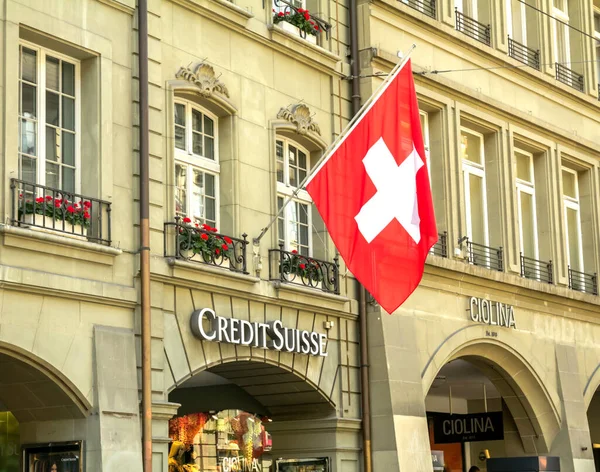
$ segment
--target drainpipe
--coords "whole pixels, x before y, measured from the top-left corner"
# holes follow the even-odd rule
[[[148,96],[148,7],[147,0],[138,0],[139,87],[140,140],[139,145],[140,189],[140,250],[141,302],[142,368],[142,426],[143,472],[152,472],[152,441],[151,368],[151,333],[150,282],[150,273],[149,190],[149,124],[148,117],[149,113]]]
[[[362,285],[357,282],[359,294],[360,349],[361,375],[361,380],[362,424],[364,468],[364,472],[372,472],[371,443],[371,423],[368,356],[367,331],[367,314],[366,291]],[[357,0],[350,0],[350,7],[351,67],[352,111],[353,115],[357,114],[361,108],[360,85],[360,73],[358,35],[358,23]]]

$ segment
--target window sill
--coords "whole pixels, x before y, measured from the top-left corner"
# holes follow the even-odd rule
[[[52,254],[61,255],[66,257],[110,265],[112,265],[114,258],[122,254],[121,249],[59,235],[51,234],[45,231],[39,231],[34,228],[25,228],[3,224],[0,224],[0,233],[4,233],[4,245],[15,247],[20,249]],[[90,259],[90,252],[94,253],[98,256]],[[75,252],[71,249],[77,249]]]
[[[350,302],[350,299],[344,296],[326,292],[319,289],[307,287],[291,283],[287,283],[276,280],[271,280],[270,283],[280,294],[282,292],[292,294],[300,294],[314,298],[316,297],[331,301],[340,304],[344,304]]]
[[[202,272],[210,275],[221,276],[227,278],[232,278],[252,285],[257,283],[261,280],[259,278],[251,275],[232,271],[228,269],[201,263],[184,261],[170,257],[171,258],[167,258],[167,263],[175,269],[187,270],[197,272]],[[213,279],[212,279],[214,282],[219,282]]]
[[[320,46],[315,45],[295,34],[285,30],[279,26],[272,24],[267,26],[271,32],[271,40],[283,46],[290,55],[295,56],[304,60],[308,59],[308,63],[314,65],[315,62],[330,70],[335,70],[337,64],[341,62],[341,58],[335,54]]]
[[[239,26],[245,27],[249,19],[254,17],[254,14],[226,0],[171,0],[183,7],[210,18],[222,24],[235,24]]]

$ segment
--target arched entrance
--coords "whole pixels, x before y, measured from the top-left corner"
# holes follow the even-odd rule
[[[600,365],[594,373],[594,375],[589,379],[584,396],[587,406],[587,413],[588,423],[592,445],[595,468],[596,472],[600,471],[600,386],[594,390],[593,386],[598,384],[599,379],[595,377],[600,373]],[[591,383],[595,380],[595,383]]]
[[[20,446],[22,442],[21,431],[25,425],[42,422],[82,419],[88,415],[91,409],[90,403],[64,375],[48,363],[27,351],[7,343],[0,343],[0,416],[0,448],[3,452],[0,456],[0,470],[7,472],[20,472]],[[36,461],[40,462],[52,460],[50,455],[66,454],[75,457],[63,447],[64,451],[49,447],[41,448],[26,455],[25,460],[32,464]]]
[[[282,455],[278,444],[288,448],[294,431],[277,431],[277,426],[281,422],[322,418],[335,414],[335,404],[327,395],[309,380],[288,367],[266,359],[259,359],[224,362],[198,372],[169,392],[169,401],[180,404],[176,418],[170,420],[170,463],[177,461],[181,464],[194,464],[200,472],[246,470],[255,471],[295,470],[296,463],[303,463],[310,459],[314,472],[326,471],[327,459],[309,458],[279,459]],[[188,428],[187,433],[181,428]]]
[[[444,359],[433,359],[423,373],[431,447],[433,460],[441,464],[439,470],[445,465],[452,472],[466,472],[470,466],[475,465],[485,472],[487,458],[510,457],[548,454],[560,427],[560,418],[556,404],[547,391],[534,369],[511,347],[495,341],[474,341],[458,347]],[[442,365],[438,370],[431,365]]]

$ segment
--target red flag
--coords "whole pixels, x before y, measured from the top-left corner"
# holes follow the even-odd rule
[[[418,106],[410,61],[388,82],[386,87],[336,146],[330,155],[316,170],[306,187],[322,217],[335,244],[349,269],[387,312],[391,313],[403,303],[419,284],[428,252],[438,239],[423,142]]]

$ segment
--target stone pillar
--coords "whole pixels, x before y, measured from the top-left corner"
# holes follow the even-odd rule
[[[368,326],[372,427],[372,446],[373,470],[391,472],[432,472],[432,465],[423,390],[419,367],[420,363],[416,340],[415,322],[412,317],[399,311],[391,317],[378,308],[368,314]]]
[[[561,472],[595,472],[595,468],[586,407],[582,389],[583,382],[579,371],[576,346],[556,345],[556,354],[558,373],[559,394],[561,399],[562,411],[562,421],[561,430],[554,441],[552,448],[551,455],[561,456]]]
[[[170,442],[168,421],[176,415],[180,404],[166,401],[154,401],[152,404],[152,443],[153,465],[153,470],[157,471],[168,472],[168,467],[169,445]]]
[[[102,326],[94,326],[95,396],[97,400],[98,420],[101,449],[101,468],[95,470],[110,472],[142,470],[141,434],[140,427],[135,344],[133,331],[125,329]]]

